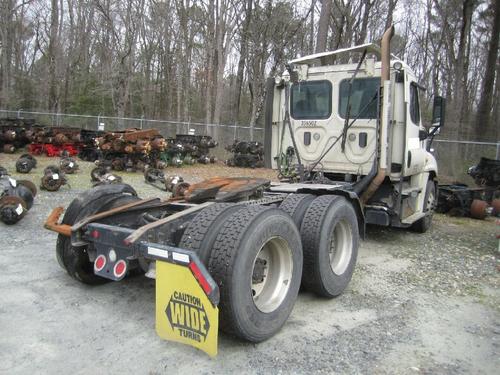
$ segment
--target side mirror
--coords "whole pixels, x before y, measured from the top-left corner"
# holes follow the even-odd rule
[[[431,127],[440,128],[444,126],[445,118],[445,106],[446,102],[445,98],[444,98],[440,96],[434,96],[432,120]]]
[[[429,134],[427,131],[428,130],[419,130],[419,139],[420,141],[424,140],[428,138]]]

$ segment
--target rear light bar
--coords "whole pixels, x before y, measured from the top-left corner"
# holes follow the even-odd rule
[[[126,243],[126,239],[134,230],[129,228],[119,227],[96,223],[90,223],[87,228],[86,237],[95,247],[97,256],[94,262],[94,271],[96,275],[116,281],[118,281],[125,277],[130,266],[129,262],[142,257],[170,263],[185,267],[188,267],[202,289],[209,299],[214,305],[218,305],[220,299],[218,286],[210,275],[206,267],[199,259],[195,252],[189,250],[161,244],[149,243],[142,241],[138,241],[134,243]]]

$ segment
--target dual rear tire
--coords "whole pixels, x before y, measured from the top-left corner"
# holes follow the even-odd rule
[[[305,213],[300,229],[304,255],[304,267],[302,279],[302,283],[305,288],[323,297],[332,298],[341,294],[346,288],[352,277],[357,257],[359,242],[359,232],[356,212],[350,202],[345,198],[340,196],[324,195],[317,198],[312,202]]]
[[[260,342],[274,335],[285,323],[293,308],[301,284],[314,293],[330,298],[340,295],[351,279],[356,260],[359,242],[357,216],[351,204],[345,198],[336,196],[317,196],[305,194],[292,194],[285,199],[279,208],[228,204],[217,204],[200,212],[187,227],[179,246],[196,251],[220,289],[220,326],[223,331],[251,342]]]
[[[194,250],[220,288],[220,327],[225,332],[251,342],[260,342],[274,335],[285,323],[293,308],[300,286],[303,257],[299,231],[290,216],[278,208],[259,206],[249,206],[234,204],[216,204],[198,213],[187,226],[178,247]]]

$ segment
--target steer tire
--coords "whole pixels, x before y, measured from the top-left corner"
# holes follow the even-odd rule
[[[423,211],[426,212],[426,216],[413,223],[411,227],[412,230],[418,233],[425,233],[431,228],[433,216],[435,209],[437,201],[436,186],[432,180],[428,180],[425,193]]]
[[[289,214],[293,219],[299,229],[300,229],[302,222],[304,216],[307,209],[312,202],[317,196],[310,194],[289,194],[283,201],[280,205],[279,208],[283,210]]]
[[[324,195],[315,199],[306,211],[301,228],[301,234],[304,256],[304,268],[302,278],[302,285],[307,289],[321,296],[332,298],[341,294],[351,280],[357,257],[359,242],[359,231],[356,213],[351,203],[343,197],[331,195]],[[337,249],[341,248],[342,252],[330,253],[333,240]]]
[[[215,204],[199,212],[188,225],[183,234],[178,247],[195,251],[198,257],[204,265],[208,265],[211,250],[213,245],[222,226],[231,215],[245,206],[227,203]]]
[[[220,328],[227,333],[252,342],[260,342],[269,338],[281,329],[291,313],[299,291],[302,268],[302,250],[299,231],[290,216],[278,208],[253,206],[238,211],[226,220],[213,246],[209,261],[209,271],[220,288]],[[254,279],[258,277],[254,268],[258,261],[268,266],[266,275],[256,285]],[[260,258],[265,251],[270,255],[267,262]],[[257,287],[261,288],[258,295],[255,291]],[[260,277],[265,274],[261,269]]]
[[[63,218],[62,223],[72,225],[85,218],[96,213],[126,204],[139,199],[135,194],[135,192],[130,186],[126,185],[119,187],[116,184],[114,189],[109,187],[109,185],[95,188],[88,190],[72,201]],[[85,246],[72,246],[70,237],[59,234],[57,239],[56,248],[56,256],[59,264],[73,278],[85,284],[94,285],[104,284],[110,280],[94,275],[93,264],[90,260],[88,250],[91,245]]]

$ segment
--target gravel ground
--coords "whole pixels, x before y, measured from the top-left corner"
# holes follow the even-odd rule
[[[433,228],[424,235],[402,230],[368,227],[367,239],[361,243],[358,264],[351,284],[343,295],[333,300],[325,300],[308,293],[301,293],[289,321],[275,337],[258,345],[244,343],[221,333],[218,358],[212,359],[192,348],[160,340],[154,331],[154,282],[141,276],[97,287],[89,287],[76,283],[59,267],[55,258],[55,234],[42,229],[42,223],[52,208],[58,205],[67,206],[76,194],[90,187],[90,163],[81,162],[81,172],[68,178],[70,185],[55,193],[39,192],[33,208],[21,222],[11,228],[0,223],[2,243],[0,261],[0,373],[16,374],[33,373],[124,373],[280,373],[453,374],[468,373],[495,374],[500,366],[499,354],[500,332],[500,290],[498,241],[494,238],[498,230],[493,220],[480,221],[436,215]],[[211,176],[250,175],[274,179],[274,171],[231,168],[220,165],[168,169],[167,174],[180,174],[191,183]],[[141,174],[122,173],[124,180],[134,186],[142,196],[167,194],[143,183]],[[39,158],[39,167],[28,175],[11,174],[17,178],[30,179],[38,185],[44,167],[58,159]],[[0,154],[0,164],[13,171],[17,155]]]

